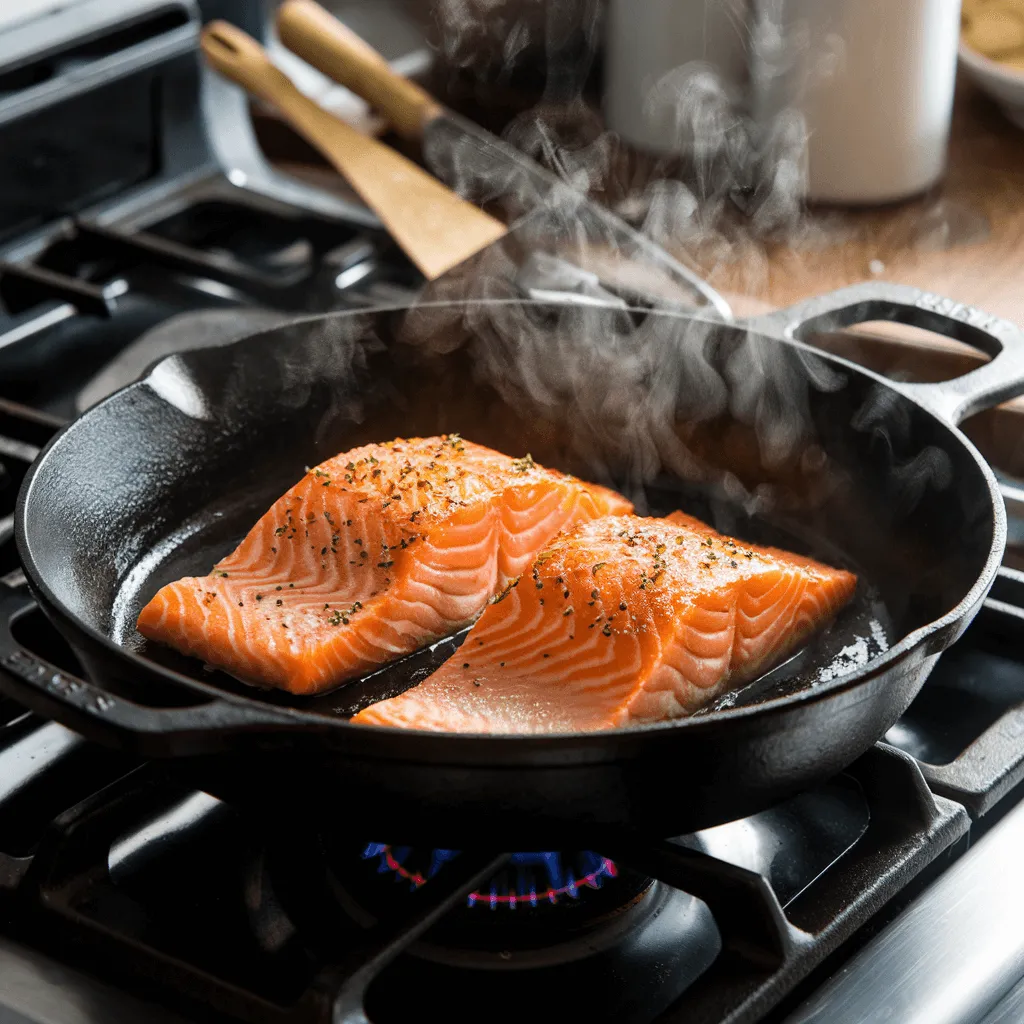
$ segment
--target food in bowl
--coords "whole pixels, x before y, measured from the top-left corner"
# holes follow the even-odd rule
[[[1024,0],[963,0],[962,15],[962,37],[965,44],[979,54],[1008,68],[1020,71],[1024,76]]]

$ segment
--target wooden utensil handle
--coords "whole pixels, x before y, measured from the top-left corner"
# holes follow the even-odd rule
[[[443,112],[441,106],[421,88],[392,70],[387,61],[364,41],[313,0],[286,0],[277,13],[277,33],[283,44],[322,73],[350,89],[377,109],[391,124],[398,133],[409,139],[421,136],[424,124]]]
[[[293,84],[272,62],[261,45],[246,33],[226,21],[217,20],[209,23],[201,34],[201,46],[208,61],[217,71],[260,98],[276,104],[282,94],[294,89]]]
[[[337,166],[340,150],[362,147],[364,137],[349,125],[334,117],[299,91],[292,81],[274,65],[260,43],[235,26],[222,21],[213,21],[202,31],[201,44],[204,54],[216,70],[253,94],[275,106],[292,125]]]
[[[387,230],[429,281],[435,279],[506,234],[505,225],[460,198],[417,165],[379,141],[363,135],[335,117],[299,91],[285,74],[276,68],[258,42],[236,28],[221,22],[212,22],[202,33],[202,49],[213,66],[226,76],[275,106],[283,116],[342,173],[367,205],[377,213]]]

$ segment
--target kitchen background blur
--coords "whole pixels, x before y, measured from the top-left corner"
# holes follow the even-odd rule
[[[382,0],[324,4],[446,104],[506,139],[602,202],[692,268],[724,295],[739,316],[864,280],[883,279],[927,288],[1022,323],[1024,317],[1024,5],[1016,0],[813,0]],[[984,358],[976,350],[908,328],[874,324],[820,340],[822,344],[894,377],[926,381],[953,376]],[[1007,480],[1024,477],[1024,448],[1018,442],[1023,402],[975,417],[965,428]],[[314,97],[349,121],[416,155],[358,100],[277,45],[274,58]],[[270,157],[321,186],[345,189],[319,156],[258,102],[254,108],[258,137]]]
[[[326,0],[325,6],[447,105],[502,137],[645,233],[720,292],[739,316],[867,279],[883,279],[926,288],[1018,322],[1024,321],[1024,127],[1024,4],[1015,0],[762,0],[407,0]],[[48,16],[103,8],[103,0],[6,0],[0,12],[1,101],[10,137],[15,139],[24,102],[41,75],[73,83],[77,67],[104,55],[100,51],[19,66],[18,52],[8,52],[22,31],[43,46]],[[200,0],[202,19],[225,17],[266,41],[277,64],[326,109],[418,159],[418,147],[396,135],[362,101],[303,62],[274,39],[275,1]],[[907,329],[866,325],[819,342],[891,376],[922,380],[952,376],[985,358],[974,349]],[[37,211],[45,219],[82,208],[62,205],[61,188],[74,189],[68,164],[46,139],[36,153],[8,142],[11,160],[0,168],[0,213],[9,239],[23,231],[54,180],[53,209]],[[256,139],[274,167],[351,201],[356,198],[339,175],[266,104],[252,103]],[[972,419],[965,428],[1011,487],[1024,476],[1024,449],[1017,441],[1023,402]],[[95,164],[118,161],[116,141],[94,147]],[[231,134],[232,111],[212,132]],[[131,185],[131,167],[111,180]]]
[[[1024,320],[1024,300],[1008,282],[1008,257],[1021,251],[1024,217],[1014,200],[1024,182],[1024,137],[1005,114],[1024,111],[1024,78],[1011,62],[1024,52],[1022,8],[1011,0],[968,1],[965,19],[977,8],[995,23],[996,40],[987,44],[999,64],[962,46],[961,72],[953,105],[961,15],[959,0],[785,2],[781,0],[655,0],[639,5],[618,0],[376,0],[366,3],[337,1],[325,4],[452,107],[505,137],[595,196],[696,267],[720,290],[777,304],[874,275],[928,286]],[[305,77],[308,92],[365,126],[373,125],[359,101],[304,69],[292,55],[277,50],[282,66]],[[318,162],[260,110],[261,139],[273,155]],[[992,99],[994,75],[1010,92],[1001,109]]]
[[[1024,216],[1015,202],[1024,177],[1024,136],[1008,118],[1024,114],[1024,7],[1016,0],[968,0],[963,15],[966,34],[954,107],[960,0],[860,0],[647,0],[327,0],[324,5],[445,102],[505,138],[594,195],[696,268],[744,310],[765,301],[774,305],[872,276],[930,286],[1020,321],[1024,304],[1006,272],[1012,256],[1021,252]],[[365,130],[386,130],[361,102],[276,44],[273,55],[308,94]],[[259,103],[255,109],[259,140],[273,160],[315,168],[327,165]],[[270,33],[275,2],[202,1],[203,19],[225,16],[257,34]],[[66,0],[6,0],[0,27],[73,5]],[[333,175],[321,175],[317,184],[344,188]]]

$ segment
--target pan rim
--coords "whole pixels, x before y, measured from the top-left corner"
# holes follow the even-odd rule
[[[935,636],[944,637],[938,646],[926,653],[936,655],[947,649],[969,622],[991,588],[1002,561],[1007,533],[1006,511],[994,473],[970,439],[955,425],[945,420],[883,375],[797,339],[774,336],[746,327],[760,338],[796,349],[878,384],[911,404],[951,434],[969,454],[987,486],[993,532],[989,552],[980,575],[959,602],[945,614],[905,635],[885,652],[847,674],[821,684],[753,704],[721,709],[707,714],[590,732],[566,732],[535,734],[445,733],[385,726],[354,726],[347,718],[335,718],[301,708],[268,704],[255,695],[236,694],[166,667],[124,647],[70,611],[41,576],[27,540],[27,512],[35,482],[64,437],[96,411],[144,386],[156,366],[189,353],[172,353],[155,360],[137,380],[116,391],[62,427],[43,448],[25,475],[15,507],[15,536],[17,551],[31,591],[85,637],[141,674],[153,674],[174,685],[216,701],[260,711],[275,718],[309,726],[312,732],[350,736],[386,736],[406,746],[451,752],[451,756],[430,758],[439,763],[462,764],[456,752],[475,748],[482,741],[537,753],[563,754],[570,740],[575,746],[646,740],[687,730],[704,732],[764,715],[794,710],[863,686]],[[575,304],[523,299],[472,299],[391,304],[301,316],[220,347],[225,351],[241,347],[255,338],[310,323],[418,309],[510,305],[540,308],[568,308]],[[745,330],[745,322],[728,323],[699,312],[658,308],[633,311],[651,315],[716,324],[732,330]],[[378,751],[372,756],[389,761],[412,760],[420,755],[412,750],[389,756]],[[631,311],[609,303],[608,308],[623,312]]]

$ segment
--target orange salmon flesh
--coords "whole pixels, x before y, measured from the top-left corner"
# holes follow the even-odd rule
[[[357,723],[451,732],[494,733],[543,733],[593,731],[688,716],[728,689],[752,680],[788,656],[814,632],[828,623],[853,596],[858,580],[854,575],[784,551],[752,546],[722,535],[680,512],[664,520],[614,515],[586,522],[552,542],[525,574],[485,610],[457,652],[427,679],[400,695],[368,707],[351,720]]]
[[[451,435],[366,445],[335,456],[311,470],[261,517],[239,546],[205,577],[188,577],[163,587],[141,611],[136,627],[145,637],[199,658],[247,682],[303,694],[323,692],[474,622],[496,593],[526,570],[558,533],[595,517],[631,511],[633,505],[612,491],[537,465],[528,457],[515,459]]]

